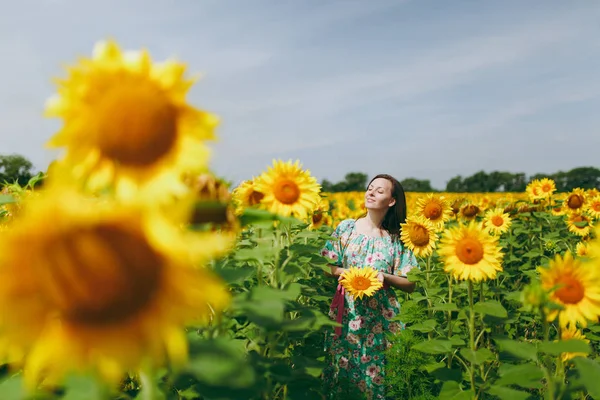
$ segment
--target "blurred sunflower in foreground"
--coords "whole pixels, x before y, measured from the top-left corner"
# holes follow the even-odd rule
[[[0,332],[3,343],[8,343],[7,354],[23,354],[25,381],[31,388],[40,383],[55,384],[71,370],[91,371],[116,384],[126,371],[167,364],[182,365],[187,358],[187,343],[183,327],[194,322],[205,322],[228,305],[229,295],[226,286],[207,269],[193,266],[186,248],[196,246],[195,252],[200,255],[202,242],[172,247],[173,243],[182,242],[179,232],[164,221],[162,215],[106,200],[88,199],[70,191],[44,193],[27,202],[9,230],[0,233]]]
[[[561,310],[553,309],[548,311],[548,321],[554,321],[557,317],[561,327],[576,326],[577,322],[583,327],[587,326],[588,321],[597,321],[600,314],[600,275],[595,264],[574,259],[568,250],[563,257],[556,255],[555,259],[551,260],[547,268],[542,267],[538,269],[540,276],[542,287],[550,293],[549,297],[554,302],[565,308]]]
[[[83,181],[85,188],[94,191],[110,188],[121,198],[128,198],[141,191],[152,200],[169,193],[184,191],[186,186],[181,182],[181,174],[186,171],[201,171],[206,167],[209,155],[205,141],[215,139],[214,130],[218,121],[214,115],[196,109],[186,103],[186,95],[194,81],[184,78],[185,65],[171,60],[160,64],[153,63],[147,51],[123,53],[115,42],[109,41],[97,43],[91,59],[85,58],[68,68],[68,78],[58,80],[58,93],[47,101],[46,116],[63,118],[64,126],[48,143],[51,147],[66,149],[65,157],[52,166],[57,172],[50,180]]]

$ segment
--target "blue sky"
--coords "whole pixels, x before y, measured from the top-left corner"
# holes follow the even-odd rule
[[[54,91],[51,78],[63,75],[62,67],[91,52],[95,41],[111,37],[127,49],[147,48],[156,61],[174,56],[188,63],[190,71],[204,74],[189,94],[191,103],[215,113],[222,119],[211,165],[216,172],[236,182],[259,174],[274,158],[299,159],[318,179],[341,180],[347,172],[389,173],[400,179],[411,177],[430,179],[435,188],[444,188],[447,181],[458,174],[465,176],[482,169],[532,173],[566,170],[579,166],[600,166],[600,40],[600,1],[517,0],[169,0],[22,0],[3,3],[0,19],[0,153],[21,153],[29,158],[40,171],[57,155],[43,148],[45,142],[59,127],[59,121],[42,118],[43,103]]]

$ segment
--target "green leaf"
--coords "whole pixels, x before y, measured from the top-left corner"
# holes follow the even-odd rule
[[[430,374],[434,371],[445,367],[446,365],[445,363],[440,361],[440,362],[431,363],[423,365],[419,368]]]
[[[66,395],[61,399],[68,400],[74,400],[86,398],[91,400],[94,399],[100,400],[104,397],[98,382],[89,376],[77,375],[71,375],[66,379],[65,383]]]
[[[463,391],[460,386],[458,382],[452,381],[445,381],[442,386],[441,390],[438,397],[441,400],[469,400],[474,397],[472,391]]]
[[[539,343],[538,348],[540,352],[546,353],[552,355],[559,355],[562,353],[578,353],[589,354],[591,351],[589,344],[582,340],[576,339],[569,339],[567,340],[562,340],[554,342],[545,342]]]
[[[0,195],[0,205],[5,204],[15,203],[18,201],[11,195]]]
[[[267,246],[258,246],[253,248],[246,248],[238,249],[233,255],[234,259],[242,261],[257,261],[262,262],[267,261],[274,258],[276,251],[275,247]]]
[[[194,375],[200,382],[213,386],[226,386],[232,388],[241,388],[248,387],[254,384],[256,378],[255,373],[245,358],[245,350],[243,341],[220,338],[219,339],[195,341],[193,350],[194,356],[190,361],[188,367],[188,371]]]
[[[579,372],[581,382],[585,387],[589,393],[593,398],[600,398],[600,365],[598,362],[582,357],[577,357],[573,359],[573,361],[577,368],[578,374]]]
[[[529,364],[512,365],[503,363],[499,369],[500,378],[494,383],[500,386],[517,385],[524,388],[530,388],[539,389],[544,386],[541,382],[544,375],[542,370],[537,365]]]
[[[432,307],[431,309],[435,311],[458,311],[458,308],[455,303],[440,303],[442,304],[437,304]]]
[[[20,400],[25,398],[25,393],[24,386],[21,374],[18,373],[4,380],[0,384],[0,397],[4,400]]]
[[[256,273],[256,269],[254,267],[246,266],[235,268],[229,267],[217,268],[214,270],[226,283],[231,284],[238,283],[246,281],[250,278]]]
[[[466,343],[464,339],[457,335],[453,335],[453,336],[449,338],[449,339],[453,346],[464,346]]]
[[[429,373],[436,379],[443,382],[450,381],[454,381],[460,383],[463,379],[463,374],[462,370],[457,368],[455,369],[450,369],[445,367],[443,368],[439,368]]]
[[[539,250],[538,249],[534,249],[529,251],[524,254],[523,253],[523,257],[531,258],[535,257],[539,257],[541,254]]]
[[[433,319],[429,319],[420,323],[410,326],[409,329],[420,332],[425,333],[431,332],[434,331],[437,325],[437,321]]]
[[[449,340],[435,339],[425,341],[417,344],[412,347],[413,349],[429,354],[444,354],[452,351],[452,344]]]
[[[492,385],[487,392],[492,395],[496,396],[502,400],[525,400],[531,397],[529,393],[517,390],[502,386]]]
[[[482,314],[500,318],[507,318],[508,315],[506,309],[499,302],[491,300],[477,303],[474,306],[474,310],[479,313]]]
[[[484,362],[494,360],[495,358],[494,354],[490,350],[486,348],[481,348],[475,351],[470,349],[464,348],[460,350],[460,354],[467,360],[472,364],[477,365],[483,364]]]
[[[239,219],[243,226],[252,225],[256,225],[260,223],[268,222],[271,223],[276,220],[276,216],[268,211],[259,209],[251,208],[246,208],[242,214]]]
[[[501,350],[510,354],[515,357],[528,360],[535,361],[537,360],[537,349],[535,345],[529,343],[512,340],[504,339],[496,339],[495,341]]]

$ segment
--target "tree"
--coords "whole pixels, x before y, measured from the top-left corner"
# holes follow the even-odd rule
[[[447,182],[446,188],[445,192],[451,192],[458,193],[465,192],[465,184],[464,184],[462,176],[458,175]]]
[[[358,172],[350,172],[345,175],[345,179],[341,181],[334,184],[327,180],[323,180],[321,184],[323,192],[341,192],[360,191],[364,191],[366,188],[368,176],[366,174]]]
[[[34,175],[32,171],[33,167],[32,163],[28,159],[21,155],[15,154],[11,154],[9,155],[0,155],[0,185],[4,185],[6,183],[12,183],[17,182],[22,186],[26,185],[33,176]]]
[[[429,180],[421,180],[414,178],[406,178],[400,182],[406,192],[431,192],[436,191],[432,187]]]

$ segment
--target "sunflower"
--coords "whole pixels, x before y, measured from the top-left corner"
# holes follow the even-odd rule
[[[494,279],[499,271],[502,271],[501,260],[502,255],[498,243],[498,237],[491,236],[480,228],[476,223],[472,221],[467,225],[461,225],[447,229],[444,233],[438,248],[438,253],[443,259],[445,271],[449,273],[457,279],[462,280],[480,281],[490,279]]]
[[[500,235],[508,230],[512,223],[509,215],[503,212],[503,209],[495,209],[493,210],[488,210],[486,214],[483,222],[484,226],[487,231],[496,235]]]
[[[405,224],[401,224],[401,239],[405,246],[413,252],[416,256],[425,257],[429,256],[433,251],[435,249],[438,236],[435,231],[435,226],[430,220],[420,215],[408,217]]]
[[[328,212],[319,210],[315,210],[309,218],[310,222],[308,229],[313,230],[318,229],[323,226],[332,226],[333,219]]]
[[[151,214],[148,210],[106,201],[84,199],[71,192],[47,193],[27,203],[10,231],[2,233],[0,245],[0,338],[11,345],[7,352],[24,354],[26,383],[33,388],[41,381],[56,385],[69,371],[92,371],[115,385],[125,372],[149,366],[182,365],[187,358],[187,345],[184,327],[190,323],[208,321],[212,315],[228,305],[229,295],[226,286],[207,269],[192,267],[188,253],[176,253],[169,243],[163,243],[160,239],[171,232],[156,224],[160,214]]]
[[[582,257],[586,257],[589,255],[589,251],[588,247],[587,242],[578,242],[576,246],[576,252],[577,256]]]
[[[586,189],[586,198],[590,198],[599,197],[600,195],[600,190],[596,189],[597,188]]]
[[[347,292],[355,298],[361,299],[364,296],[371,296],[384,285],[377,278],[378,272],[371,267],[357,268],[359,267],[351,267],[343,273],[340,280],[340,284],[344,287]]]
[[[257,179],[253,178],[253,179],[244,181],[237,187],[233,190],[232,195],[233,201],[236,206],[235,211],[237,215],[241,215],[245,208],[258,206],[262,201],[264,197],[264,194],[256,189],[255,180]]]
[[[575,188],[572,192],[568,193],[563,203],[563,207],[567,213],[579,213],[585,209],[586,204],[586,200],[585,191],[579,188]]]
[[[538,200],[549,199],[556,190],[556,186],[554,181],[548,178],[544,178],[540,180],[534,180],[527,186],[526,191],[532,201]]]
[[[280,160],[273,160],[273,167],[269,166],[267,171],[262,173],[256,180],[255,184],[256,190],[265,194],[260,205],[271,212],[283,216],[294,216],[300,219],[306,219],[311,212],[316,208],[320,200],[320,186],[308,170],[304,171],[299,161],[292,163],[292,161],[284,162]]]
[[[328,226],[332,226],[332,219],[329,213],[329,203],[325,199],[321,198],[317,206],[309,218],[310,223],[309,228],[310,230],[319,229],[322,225]]]
[[[119,197],[128,198],[140,190],[153,198],[174,192],[178,193],[186,189],[181,180],[181,172],[205,170],[210,153],[204,141],[215,139],[214,130],[219,120],[213,115],[187,105],[185,97],[194,81],[184,79],[185,65],[174,61],[154,65],[147,51],[123,53],[115,42],[109,41],[96,44],[92,59],[84,59],[68,69],[69,77],[58,81],[58,94],[47,101],[46,116],[62,118],[64,126],[47,144],[51,147],[66,148],[65,157],[53,166],[49,182],[83,180],[85,187],[91,190],[113,188]]]
[[[452,214],[452,208],[446,199],[442,196],[437,196],[433,194],[429,194],[424,198],[422,198],[417,201],[416,212],[426,218],[433,223],[435,230],[439,231],[443,230],[445,222],[449,220]]]
[[[561,340],[567,340],[574,339],[581,340],[587,343],[591,342],[583,335],[582,331],[573,326],[569,326],[561,331]],[[561,361],[565,362],[572,359],[576,357],[585,357],[588,355],[585,353],[561,353]]]
[[[551,206],[551,214],[555,216],[562,216],[566,214],[566,209],[565,211],[564,203],[558,203]]]
[[[546,290],[550,292],[550,300],[564,307],[564,310],[548,309],[548,321],[554,321],[557,317],[562,328],[579,323],[585,328],[588,320],[596,321],[600,315],[600,275],[595,266],[589,263],[584,263],[572,257],[571,253],[567,251],[563,259],[558,253],[554,260],[550,261],[549,268],[538,267],[542,286]]]
[[[539,199],[541,194],[541,183],[539,180],[535,179],[536,180],[533,180],[528,184],[526,188],[526,192],[529,196],[530,200],[534,201],[535,200]]]
[[[556,190],[556,186],[554,180],[546,178],[544,178],[540,180],[540,185],[539,185],[541,193],[541,198],[550,198]]]
[[[569,231],[579,236],[584,237],[588,236],[590,232],[592,224],[591,218],[584,214],[580,213],[568,213],[567,216],[566,221]]]
[[[475,219],[479,213],[480,215],[481,210],[477,205],[473,204],[465,204],[460,210],[460,214],[462,218],[468,221]]]
[[[595,219],[600,219],[600,196],[596,196],[596,197],[589,198],[589,199],[585,207],[586,212]]]

